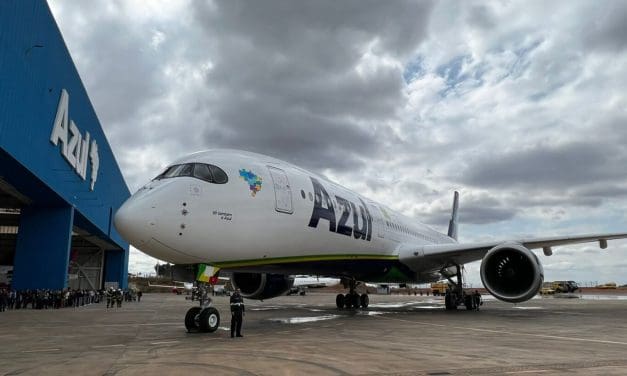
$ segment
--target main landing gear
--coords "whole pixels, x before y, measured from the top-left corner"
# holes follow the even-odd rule
[[[453,287],[447,290],[445,294],[445,310],[456,310],[460,306],[465,306],[467,310],[473,310],[477,309],[477,299],[474,299],[472,295],[465,292],[463,288],[462,275],[462,267],[459,265],[455,265],[456,269],[456,282],[449,276],[447,278]]]
[[[353,278],[348,280],[342,280],[344,287],[348,287],[349,291],[346,295],[342,294],[338,294],[336,297],[336,305],[338,309],[347,308],[347,309],[360,307],[367,308],[369,304],[369,297],[367,293],[361,294],[357,293],[356,290],[357,283]]]
[[[185,325],[188,332],[213,332],[218,329],[220,321],[220,316],[218,310],[210,305],[212,302],[208,295],[208,287],[206,283],[202,282],[198,282],[198,288],[197,295],[200,306],[190,308],[187,312],[185,318]]]

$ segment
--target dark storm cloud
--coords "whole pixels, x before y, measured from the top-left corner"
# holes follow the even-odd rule
[[[581,31],[585,45],[589,48],[613,51],[617,51],[624,50],[627,45],[627,2],[621,1],[610,1],[604,3],[604,6],[597,9],[592,13],[594,17]]]
[[[570,190],[565,187],[562,189],[558,189],[553,192],[546,194],[539,192],[522,191],[522,195],[515,191],[510,198],[510,204],[519,207],[528,208],[565,206],[580,207],[589,207],[591,208],[600,206],[603,202],[603,197],[592,197],[582,194],[576,190]]]
[[[595,198],[620,198],[627,197],[627,186],[608,183],[604,183],[602,184],[596,184],[592,186],[584,188],[576,192],[581,196]]]
[[[488,30],[494,28],[496,24],[492,10],[487,6],[482,4],[480,5],[475,4],[469,7],[466,21],[472,26]]]
[[[345,170],[359,168],[366,159],[378,157],[393,133],[385,123],[396,119],[399,106],[405,101],[403,92],[402,65],[374,63],[368,56],[390,56],[395,59],[407,59],[425,36],[425,30],[431,6],[430,2],[400,2],[394,8],[379,2],[299,2],[285,1],[243,3],[234,1],[214,4],[196,3],[196,18],[203,26],[209,44],[214,50],[213,67],[205,82],[215,93],[208,105],[215,109],[212,114],[213,126],[204,132],[206,145],[217,145],[269,153],[309,168]],[[217,34],[225,38],[214,38]]]
[[[230,118],[232,127],[222,127],[211,130],[206,134],[208,141],[222,147],[238,148],[271,155],[291,162],[295,164],[320,170],[328,168],[341,169],[360,169],[362,161],[357,157],[368,151],[374,152],[378,150],[377,138],[385,138],[385,132],[360,128],[339,120],[333,121],[308,114],[300,114],[296,111],[278,111],[273,107],[265,106],[261,103],[246,104],[239,110],[231,107],[223,109],[219,115],[223,119]]]
[[[67,12],[66,16],[75,22],[68,23],[70,30],[78,34],[70,42],[69,47],[74,51],[78,51],[80,73],[91,89],[89,95],[97,105],[97,112],[102,123],[121,122],[131,117],[143,102],[157,94],[163,87],[159,88],[157,75],[160,64],[149,44],[153,30],[137,29],[128,24],[122,3],[90,3],[78,2],[69,6],[65,5],[63,10]],[[80,27],[93,26],[95,23],[99,27],[89,28],[89,33],[81,33]]]
[[[248,39],[261,49],[286,53],[292,56],[301,56],[302,60],[311,60],[321,64],[317,69],[331,68],[332,72],[347,64],[346,60],[353,61],[359,53],[359,46],[376,38],[381,45],[381,49],[395,55],[405,55],[413,51],[417,45],[425,36],[425,29],[432,6],[432,1],[396,1],[393,7],[386,3],[374,0],[364,1],[333,1],[297,2],[288,0],[262,1],[230,1],[214,3],[202,2],[195,2],[195,14],[210,33],[219,32]]]
[[[517,213],[517,209],[513,207],[506,207],[497,199],[488,195],[481,195],[477,196],[471,195],[463,198],[463,201],[460,201],[459,214],[459,219],[460,223],[475,224],[480,225],[505,221],[513,219]],[[426,221],[427,223],[440,226],[447,226],[451,215],[451,207],[441,206],[440,208],[428,214]]]
[[[476,161],[466,169],[462,177],[464,183],[480,187],[501,189],[506,188],[526,188],[538,190],[545,189],[568,189],[574,186],[611,178],[616,176],[617,172],[621,170],[626,158],[625,152],[610,145],[601,148],[598,144],[576,143],[557,146],[548,146],[538,145],[531,148],[499,155],[495,154],[487,156]]]

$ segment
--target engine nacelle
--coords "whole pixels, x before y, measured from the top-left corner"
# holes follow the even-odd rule
[[[537,294],[542,285],[544,277],[543,267],[535,254],[521,244],[513,243],[507,243],[498,245],[488,251],[482,260],[480,271],[481,278],[484,286],[491,294],[500,300],[513,303],[522,302],[530,299]]]
[[[282,295],[288,291],[293,285],[294,281],[294,277],[278,274],[254,273],[232,273],[231,282],[234,288],[239,288],[242,296],[246,298],[263,300]]]

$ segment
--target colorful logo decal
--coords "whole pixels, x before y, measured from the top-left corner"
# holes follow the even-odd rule
[[[248,183],[251,194],[253,197],[261,190],[262,182],[262,178],[258,176],[251,171],[248,171],[244,169],[239,170],[240,177]]]

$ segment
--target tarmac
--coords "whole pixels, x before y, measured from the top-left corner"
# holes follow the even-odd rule
[[[444,311],[442,297],[395,295],[370,295],[370,307],[366,310],[336,310],[335,295],[327,293],[309,293],[305,296],[286,296],[260,302],[247,299],[242,338],[230,339],[228,297],[215,297],[214,302],[222,316],[219,330],[213,333],[186,333],[183,323],[184,314],[193,304],[174,294],[145,294],[141,302],[124,303],[122,308],[106,309],[104,303],[58,310],[22,310],[0,313],[0,375],[7,375],[230,375],[501,375],[626,375],[627,368],[627,298],[608,295],[573,299],[537,298],[515,306],[487,298],[480,311]]]

